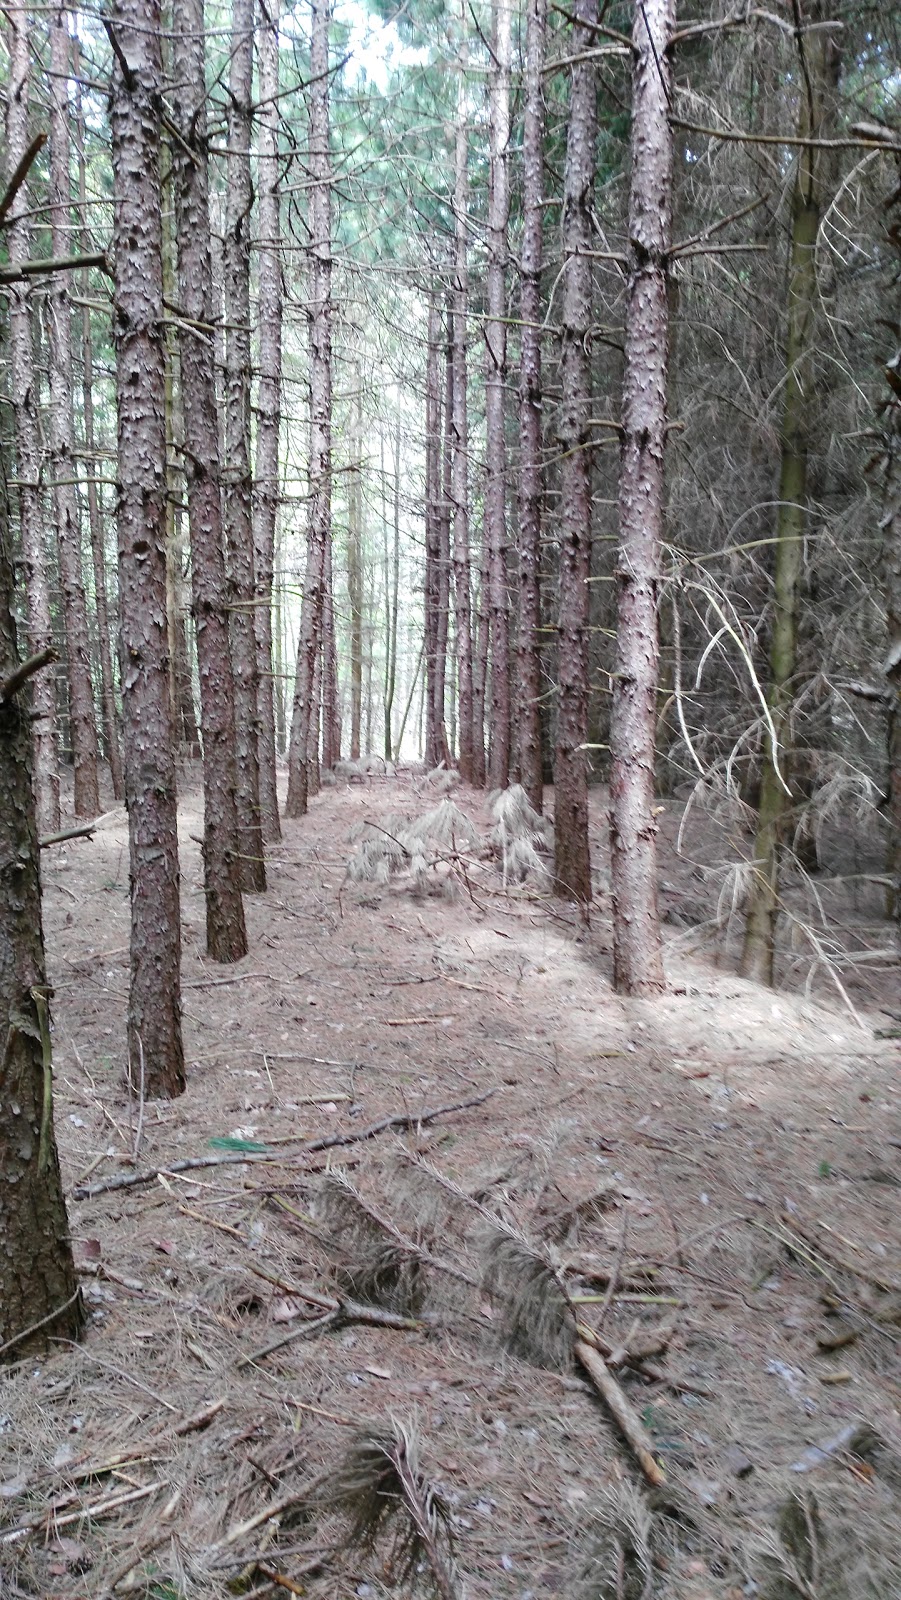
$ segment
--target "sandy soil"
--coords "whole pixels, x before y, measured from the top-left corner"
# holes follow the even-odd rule
[[[725,932],[696,952],[723,885],[709,869],[719,846],[696,830],[676,857],[679,805],[663,816],[669,993],[657,1002],[624,1002],[611,992],[602,794],[593,799],[600,891],[591,926],[533,890],[506,892],[495,863],[473,851],[456,899],[346,879],[352,825],[418,815],[436,802],[420,778],[407,775],[324,791],[270,852],[268,892],[246,902],[252,953],[233,969],[204,960],[198,794],[188,791],[182,809],[185,1028],[190,1087],[178,1102],[131,1105],[121,1083],[128,960],[128,849],[123,816],[110,814],[92,841],[45,852],[45,930],[54,989],[57,1129],[91,1325],[83,1345],[17,1368],[0,1385],[0,1592],[44,1596],[382,1595],[406,1593],[387,1535],[370,1552],[347,1546],[347,1518],[329,1500],[360,1429],[406,1428],[419,1451],[419,1488],[433,1487],[447,1509],[453,1544],[451,1592],[472,1600],[655,1595],[691,1600],[901,1595],[901,1289],[899,1041],[888,1037],[898,968],[880,954],[843,975],[847,1003],[824,967],[805,996],[803,966],[788,959],[781,991],[767,994],[734,977]],[[634,1361],[614,1368],[666,1474],[667,1487],[646,1497],[635,1458],[569,1353],[554,1272],[601,1341]],[[890,945],[874,894],[851,907],[856,950]],[[404,1327],[328,1313],[350,1296]],[[85,1189],[136,1172],[153,1180],[78,1198]],[[484,796],[456,797],[487,839]],[[510,1310],[519,1295],[529,1324],[511,1351]],[[490,1098],[427,1122],[422,1113],[486,1094]],[[364,1129],[395,1113],[409,1123],[359,1140]],[[299,1147],[336,1133],[355,1141],[314,1152]],[[224,1156],[229,1162],[178,1172],[179,1161]],[[842,1438],[820,1461],[804,1452]],[[431,1582],[428,1555],[412,1586]],[[258,1152],[210,1143],[249,1140]]]

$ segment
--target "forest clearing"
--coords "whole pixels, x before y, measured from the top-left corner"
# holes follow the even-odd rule
[[[879,0],[336,0],[3,0],[0,15],[0,1600],[209,1600],[226,1595],[539,1600],[901,1600],[901,1000],[901,13]]]
[[[682,807],[670,807],[662,831],[670,907],[667,998],[621,1001],[611,989],[609,902],[601,892],[588,928],[551,898],[503,884],[484,794],[454,793],[476,830],[456,896],[348,880],[349,834],[363,819],[390,830],[436,805],[422,773],[327,788],[270,854],[268,892],[248,903],[252,952],[228,974],[204,958],[197,785],[181,805],[187,1092],[141,1108],[120,1082],[128,955],[127,837],[121,812],[106,817],[93,838],[48,851],[45,886],[48,956],[55,995],[56,1115],[75,1256],[90,1315],[86,1341],[18,1371],[3,1388],[1,1565],[14,1596],[205,1595],[293,1592],[335,1597],[400,1593],[390,1527],[369,1556],[345,1547],[340,1508],[315,1500],[323,1475],[338,1479],[357,1429],[383,1436],[397,1421],[416,1438],[422,1475],[449,1513],[451,1594],[477,1597],[663,1595],[684,1599],[899,1593],[899,1187],[901,1143],[897,1039],[872,990],[855,1019],[825,979],[810,998],[787,986],[775,997],[713,960],[709,930],[681,923],[702,916],[692,863],[716,845],[709,822],[672,854]],[[557,1272],[648,1434],[667,1479],[642,1508],[641,1469],[554,1320],[554,1284],[533,1283],[517,1330],[508,1317],[522,1263],[498,1264],[498,1241],[510,1242]],[[785,1587],[805,1552],[803,1533],[778,1542],[793,1507],[815,1506],[819,1587]],[[604,798],[593,792],[592,846],[603,859]],[[414,1587],[430,1588],[429,1559],[418,1551]],[[625,1574],[619,1591],[607,1581],[619,1547]],[[392,1116],[410,1122],[360,1137]]]

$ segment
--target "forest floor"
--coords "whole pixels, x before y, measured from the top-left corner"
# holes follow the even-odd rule
[[[877,948],[842,994],[822,967],[809,994],[791,962],[774,994],[738,980],[725,932],[709,940],[719,889],[704,875],[719,846],[697,831],[687,857],[674,850],[683,807],[672,801],[662,815],[669,993],[656,1001],[622,1001],[611,989],[609,905],[601,884],[590,928],[559,902],[528,889],[507,889],[486,848],[473,850],[456,898],[346,879],[350,827],[368,818],[389,831],[436,803],[420,776],[404,775],[325,790],[269,851],[269,891],[247,899],[250,954],[233,969],[204,960],[199,792],[189,788],[181,808],[187,1092],[179,1101],[134,1106],[122,1081],[128,961],[128,847],[124,815],[111,812],[92,839],[44,852],[45,924],[55,1012],[56,1116],[73,1239],[91,1319],[83,1344],[17,1367],[0,1383],[0,1593],[49,1597],[380,1596],[407,1593],[389,1528],[370,1550],[349,1544],[347,1505],[376,1460],[376,1512],[392,1513],[396,1485],[415,1514],[433,1488],[439,1529],[414,1556],[413,1583],[468,1600],[677,1597],[681,1600],[853,1600],[901,1595],[901,1089],[896,1038],[897,966],[877,952],[892,940],[871,903],[854,906],[856,949]],[[650,1435],[667,1484],[647,1495],[635,1456],[575,1359],[561,1284],[611,1357],[609,1369]],[[411,1445],[405,1475],[359,1451],[359,1430]],[[491,824],[482,794],[455,795],[485,841]],[[591,798],[596,859],[606,855],[604,795]],[[153,1179],[81,1197],[84,1191],[137,1172]],[[453,1558],[443,1556],[441,1509],[448,1514]],[[360,1136],[389,1115],[407,1123]]]

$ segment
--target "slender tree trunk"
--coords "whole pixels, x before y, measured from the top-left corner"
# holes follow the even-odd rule
[[[115,304],[119,488],[118,513],[120,625],[125,783],[130,839],[131,913],[131,979],[128,1020],[128,1055],[131,1083],[150,1097],[176,1095],[184,1089],[181,1023],[179,876],[174,747],[168,687],[165,530],[166,460],[162,280],[161,199],[159,177],[161,77],[159,0],[116,0],[110,16],[121,55],[113,65],[110,118],[114,188]]]
[[[671,96],[670,40],[675,24],[675,0],[637,0],[633,30],[632,151],[628,236],[630,256],[626,311],[619,510],[620,547],[617,568],[617,641],[611,719],[611,853],[615,988],[623,994],[651,994],[665,988],[657,896],[655,794],[654,776],[659,640],[657,610],[665,513],[664,471],[667,421],[668,277],[673,170],[673,141],[668,119]]]
[[[444,758],[438,727],[443,728],[443,706],[439,706],[436,691],[438,663],[439,546],[441,459],[439,365],[440,353],[440,314],[434,289],[429,298],[425,398],[425,494],[424,651],[426,667],[424,757],[426,768],[432,769]]]
[[[74,810],[77,817],[95,817],[100,810],[97,764],[97,738],[91,677],[90,646],[82,566],[81,533],[75,488],[72,339],[70,298],[63,274],[54,275],[45,301],[50,375],[49,454],[48,463],[53,489],[64,621],[71,738],[74,773]],[[67,11],[60,9],[51,17],[50,169],[51,255],[59,259],[72,254],[69,117],[69,85],[71,39]]]
[[[817,296],[816,249],[823,207],[825,154],[809,146],[799,149],[793,196],[789,276],[785,383],[781,435],[781,456],[774,565],[774,616],[770,648],[770,683],[768,701],[775,739],[767,733],[763,750],[758,823],[741,966],[742,976],[772,986],[779,901],[779,853],[793,805],[789,784],[791,731],[797,648],[797,615],[804,558],[808,497],[807,478],[809,443],[815,420],[816,386],[814,370]],[[835,41],[826,28],[819,27],[803,34],[803,68],[799,84],[799,138],[822,138],[840,62]],[[830,14],[821,0],[814,0],[807,8],[806,22],[825,21]]]
[[[34,364],[30,285],[27,280],[8,285],[10,337],[11,396],[14,412],[20,539],[26,591],[28,648],[31,654],[41,653],[53,644],[53,633],[39,486],[40,456],[37,385]],[[56,723],[56,699],[51,672],[42,672],[32,682],[33,735],[38,824],[40,833],[56,832],[60,826],[60,802]],[[6,132],[8,171],[11,176],[29,146],[29,20],[24,9],[6,12],[9,62]],[[10,264],[14,266],[31,257],[30,192],[26,182],[14,198],[8,216],[7,238]]]
[[[279,500],[279,442],[281,409],[282,323],[282,286],[280,252],[280,175],[278,153],[279,107],[279,0],[260,0],[258,39],[259,80],[258,147],[258,275],[259,383],[257,405],[256,464],[253,513],[255,629],[258,688],[258,756],[260,812],[264,840],[274,843],[281,838],[276,771],[276,738],[273,686],[272,603],[275,542]]]
[[[896,330],[896,351],[883,368],[887,386],[879,412],[883,445],[884,497],[883,512],[879,524],[883,540],[883,590],[886,614],[887,650],[883,670],[889,695],[886,746],[888,793],[886,812],[888,839],[886,869],[889,876],[886,909],[901,934],[901,338]],[[886,207],[886,238],[895,255],[890,294],[896,299],[901,276],[901,184],[897,185]]]
[[[322,714],[323,722],[323,766],[331,770],[341,756],[341,723],[334,604],[334,577],[332,567],[332,547],[330,542],[327,555],[326,587],[324,597],[322,646],[323,668]]]
[[[289,776],[286,815],[303,816],[307,808],[310,730],[314,717],[314,672],[321,631],[326,573],[326,552],[331,536],[331,425],[332,401],[331,342],[331,178],[328,71],[330,0],[313,0],[310,57],[310,216],[311,238],[310,373],[311,439],[310,462],[310,502],[306,566],[289,756]]]
[[[253,37],[254,0],[233,0],[228,105],[228,149],[223,276],[225,329],[223,510],[229,575],[229,629],[234,677],[237,795],[240,884],[245,891],[263,892],[266,880],[260,808],[258,745],[259,735],[257,649],[254,622],[254,562],[250,444],[251,357],[250,348],[250,251],[253,190],[251,176]]]
[[[445,330],[444,412],[441,427],[440,489],[437,522],[437,589],[435,703],[436,727],[442,741],[437,756],[450,764],[455,741],[447,732],[447,713],[448,640],[450,623],[452,480],[453,441],[452,428],[454,361],[451,312],[448,306]],[[455,684],[455,674],[451,673],[451,682]]]
[[[211,958],[224,962],[238,961],[248,950],[240,887],[242,876],[237,858],[240,835],[236,807],[235,704],[230,649],[223,537],[218,427],[212,342],[196,325],[210,326],[214,320],[209,219],[203,0],[173,0],[172,15],[176,59],[185,77],[174,108],[181,137],[173,140],[171,151],[178,249],[179,302],[185,318],[179,329],[181,387],[195,618],[200,679],[204,785],[204,845],[207,945]]]
[[[555,877],[559,893],[587,907],[591,897],[586,758],[584,751],[588,727],[588,647],[591,522],[590,413],[591,371],[590,336],[592,311],[591,220],[597,125],[595,60],[576,60],[572,70],[562,222],[564,262],[559,438],[563,453],[560,474],[560,576],[557,728],[554,767],[555,801]],[[597,0],[575,0],[571,44],[573,56],[580,57],[595,43],[591,23],[597,19]]]
[[[397,677],[400,562],[400,425],[398,421],[394,440],[393,549],[389,556],[387,516],[385,520],[385,564],[387,639],[384,709],[384,753],[386,761],[392,761],[394,754],[392,721]],[[383,484],[386,484],[383,455]]]
[[[467,382],[468,242],[468,165],[466,55],[464,47],[461,52],[455,147],[455,179],[454,188],[455,246],[453,285],[453,404],[451,418],[452,444],[451,496],[453,511],[454,602],[458,698],[459,769],[464,782],[471,783],[474,777],[474,734],[469,521]]]
[[[33,785],[31,718],[27,686],[12,690],[8,681],[19,665],[15,619],[15,587],[9,534],[5,460],[0,465],[0,1042],[0,1286],[0,1364],[45,1352],[59,1339],[77,1339],[85,1318],[73,1261],[53,1125],[49,998],[42,933],[38,835]]]
[[[490,616],[489,609],[489,554],[487,532],[483,522],[480,558],[472,669],[473,691],[472,695],[473,715],[473,785],[483,788],[486,778],[485,745],[485,707],[488,666]]]
[[[490,181],[488,224],[487,315],[485,326],[486,350],[486,463],[485,516],[489,561],[488,577],[491,645],[488,784],[493,788],[506,788],[510,776],[511,726],[508,595],[507,590],[506,475],[505,471],[504,400],[507,373],[506,304],[507,233],[509,205],[511,10],[509,0],[493,0],[493,69],[491,74]]]
[[[544,107],[542,75],[545,54],[547,0],[526,0],[526,54],[524,84],[523,163],[523,228],[521,266],[520,314],[522,323],[520,357],[519,578],[519,626],[517,644],[518,716],[518,763],[521,782],[533,807],[540,813],[543,805],[540,624],[540,570],[542,507],[541,436],[542,396],[541,347],[541,280],[543,245],[543,175]]]
[[[85,303],[81,310],[82,400],[84,442],[89,461],[89,474],[87,486],[88,518],[93,567],[101,689],[101,703],[105,746],[114,796],[119,802],[125,797],[115,693],[107,587],[104,530],[96,478],[93,390],[94,379],[90,307]],[[87,196],[85,134],[80,82],[76,87],[76,116],[79,200],[82,209],[81,250],[86,255],[91,250],[91,236],[85,224]],[[82,296],[89,299],[89,278],[86,272],[82,278]],[[76,54],[76,70],[80,64]]]
[[[353,368],[354,393],[352,404],[351,452],[352,458],[348,497],[348,597],[350,613],[350,685],[351,713],[350,758],[355,761],[360,757],[363,669],[363,580],[362,557],[362,459],[363,437],[362,396],[362,372],[358,365]]]

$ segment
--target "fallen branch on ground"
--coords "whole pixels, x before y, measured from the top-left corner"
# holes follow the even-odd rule
[[[462,1101],[416,1113],[393,1114],[361,1130],[348,1133],[327,1135],[300,1145],[296,1151],[277,1156],[247,1152],[231,1152],[214,1156],[186,1159],[137,1173],[116,1176],[93,1185],[77,1187],[71,1191],[71,1200],[86,1200],[102,1193],[151,1183],[160,1176],[230,1164],[284,1164],[318,1152],[363,1142],[391,1129],[408,1129],[424,1125],[442,1116],[483,1104],[497,1092],[496,1086],[478,1095]]]
[[[653,1456],[653,1441],[608,1368],[601,1354],[580,1338],[575,1345],[576,1357],[585,1369],[635,1456],[648,1482],[655,1487],[665,1485],[666,1477]]]

